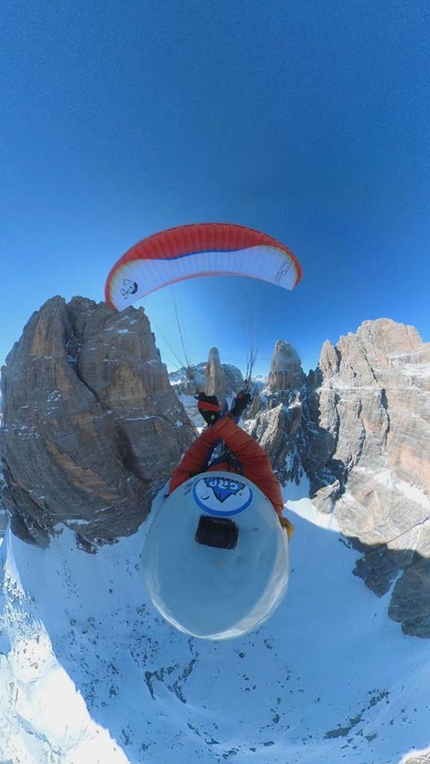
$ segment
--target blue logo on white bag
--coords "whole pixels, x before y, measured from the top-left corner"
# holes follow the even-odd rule
[[[250,486],[239,479],[228,478],[217,475],[211,476],[208,475],[199,479],[194,483],[192,492],[194,500],[199,508],[212,515],[222,517],[230,517],[238,514],[244,511],[249,507],[253,500],[253,492]]]

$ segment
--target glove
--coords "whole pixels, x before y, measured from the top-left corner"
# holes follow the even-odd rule
[[[278,519],[280,519],[280,523],[283,528],[285,528],[287,534],[288,540],[289,542],[291,538],[294,531],[294,525],[286,518],[282,516]]]
[[[199,412],[209,426],[215,423],[219,417],[221,413],[221,409],[216,396],[208,396],[204,393],[200,392],[198,396],[198,408]]]
[[[252,401],[252,397],[250,393],[242,390],[237,395],[233,406],[230,411],[234,418],[240,418],[245,410]]]

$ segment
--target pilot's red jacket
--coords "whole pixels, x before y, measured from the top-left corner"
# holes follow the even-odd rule
[[[218,463],[208,468],[205,465],[208,456],[217,440],[223,440],[230,449],[237,455],[242,467],[242,474],[256,485],[272,503],[279,517],[281,517],[283,506],[283,500],[280,485],[272,469],[268,456],[255,440],[239,427],[231,417],[227,415],[217,420],[215,424],[205,429],[191,445],[178,466],[173,472],[169,486],[169,493],[173,492],[177,487],[190,478],[206,470],[214,470],[235,471],[228,463]]]

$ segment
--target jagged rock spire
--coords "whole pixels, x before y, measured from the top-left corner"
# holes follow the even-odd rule
[[[238,392],[244,385],[243,375],[237,367],[227,364],[221,364],[218,348],[214,347],[210,349],[208,359],[205,370],[206,378],[206,389],[205,391],[207,395],[216,395],[221,404],[230,396]]]
[[[275,392],[283,390],[297,389],[305,382],[306,376],[302,368],[300,359],[295,349],[288,343],[282,340],[278,340],[275,345],[271,366],[267,388],[269,392]]]
[[[216,395],[220,401],[225,399],[226,395],[226,383],[224,371],[221,364],[218,348],[212,347],[209,352],[207,365],[206,366],[206,395]]]

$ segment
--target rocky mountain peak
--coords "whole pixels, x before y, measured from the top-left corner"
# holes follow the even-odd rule
[[[195,392],[200,388],[224,401],[244,386],[243,376],[237,367],[221,363],[217,347],[210,350],[208,360],[176,376],[173,389],[160,358],[145,311],[131,308],[122,313],[79,297],[68,302],[56,296],[34,314],[8,357],[2,374],[3,420],[0,434],[4,479],[3,499],[12,517],[13,532],[27,540],[46,545],[60,522],[75,530],[80,542],[88,547],[134,532],[145,518],[153,499],[196,434],[179,398],[195,406]],[[294,347],[280,339],[275,346],[267,387],[253,384],[254,402],[245,416],[245,427],[268,453],[277,476],[286,487],[307,477],[313,505],[322,512],[333,514],[343,534],[364,553],[355,570],[379,596],[394,586],[388,611],[406,632],[430,638],[430,459],[430,344],[423,343],[415,329],[387,319],[364,322],[357,331],[340,338],[336,345],[325,341],[317,369],[306,377]]]
[[[424,344],[415,329],[387,319],[364,322],[356,333],[341,337],[335,347],[330,341],[324,342],[318,368],[305,379],[295,352],[287,343],[280,342],[276,345],[269,384],[253,405],[247,428],[268,452],[277,475],[287,488],[290,481],[299,482],[304,473],[308,477],[312,502],[322,512],[333,513],[341,530],[364,554],[355,571],[377,595],[385,594],[396,580],[389,609],[390,616],[401,623],[404,632],[430,637],[430,465],[428,445],[430,441],[430,344]],[[417,597],[417,581],[422,593]]]
[[[57,523],[61,522],[74,529],[81,540],[90,544],[98,540],[111,540],[135,531],[149,511],[152,499],[169,476],[184,450],[194,437],[194,429],[169,384],[166,366],[162,364],[144,310],[131,308],[119,314],[108,306],[78,297],[67,303],[60,297],[54,297],[31,317],[20,340],[13,348],[2,371],[3,421],[0,437],[5,482],[4,501],[11,514],[13,531],[26,540],[46,545]]]
[[[309,423],[309,410],[306,387],[306,378],[297,352],[289,343],[279,340],[275,345],[267,386],[255,398],[249,414],[250,419],[247,423],[247,429],[260,443],[269,455],[273,467],[280,481],[284,484],[290,481],[298,483],[303,475],[307,462],[302,446],[306,440],[302,436]]]
[[[215,346],[209,350],[207,365],[205,369],[206,381],[205,391],[207,395],[215,395],[221,403],[225,402],[227,397],[231,396],[237,392],[243,387],[244,383],[243,375],[237,367],[227,364],[221,364],[219,350]]]
[[[324,343],[318,365],[325,379],[338,375],[353,386],[362,386],[364,382],[373,385],[379,372],[392,366],[397,356],[405,357],[422,346],[421,338],[414,327],[397,323],[389,319],[382,318],[374,321],[366,321],[359,327],[358,331],[341,337],[335,348],[328,340]]]
[[[430,598],[426,595],[418,601],[414,593],[418,578],[426,592],[430,591],[430,463],[428,452],[430,437],[430,344],[424,344],[415,329],[386,319],[364,322],[355,335],[342,336],[335,347],[325,342],[320,359],[321,386],[318,391],[320,416],[319,424],[331,437],[331,455],[327,462],[326,485],[315,489],[314,503],[322,509],[333,512],[344,534],[358,540],[364,556],[356,571],[374,591],[381,595],[387,592],[395,578],[403,571],[394,588],[390,610],[392,617],[402,621],[404,630],[422,636],[430,636]]]
[[[226,383],[224,371],[221,364],[218,348],[214,347],[210,349],[206,369],[206,395],[216,395],[220,401],[224,400],[226,397]]]
[[[300,387],[305,382],[306,376],[302,368],[300,359],[296,351],[291,344],[281,340],[278,340],[275,345],[271,363],[267,389],[271,393],[283,390],[296,389]]]

